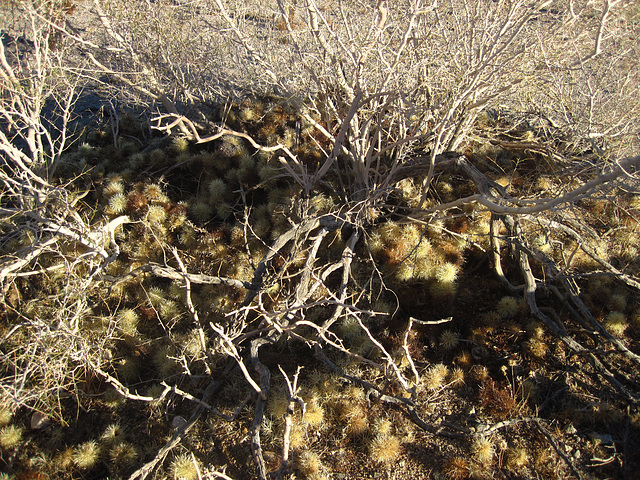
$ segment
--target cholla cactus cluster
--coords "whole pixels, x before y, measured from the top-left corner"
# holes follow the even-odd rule
[[[434,213],[415,219],[402,213],[410,208],[428,208],[470,194],[469,182],[449,173],[442,174],[426,197],[418,180],[405,177],[357,222],[347,223],[348,209],[340,191],[320,184],[308,194],[282,169],[274,153],[252,147],[242,136],[227,135],[203,147],[176,136],[167,147],[139,150],[130,144],[110,161],[104,159],[112,148],[109,137],[95,134],[65,158],[63,172],[84,173],[96,186],[84,200],[105,222],[128,218],[113,234],[120,253],[100,272],[101,285],[85,291],[91,305],[78,319],[78,334],[101,346],[103,355],[92,360],[94,371],[76,372],[65,383],[90,395],[84,405],[100,419],[101,435],[77,422],[72,430],[59,422],[49,428],[51,443],[39,438],[31,446],[50,461],[42,470],[64,478],[108,468],[119,476],[129,475],[151,458],[176,428],[162,412],[187,419],[210,376],[223,378],[216,397],[207,401],[212,413],[185,436],[186,451],[174,451],[157,472],[167,478],[196,478],[204,469],[226,461],[238,472],[249,449],[236,427],[253,423],[246,409],[237,410],[239,399],[257,397],[245,377],[233,364],[233,353],[218,332],[237,338],[279,331],[259,352],[272,375],[260,428],[265,469],[278,470],[287,445],[290,471],[304,478],[328,478],[342,467],[351,472],[390,469],[401,459],[406,462],[425,439],[420,424],[449,418],[467,438],[451,444],[451,452],[437,455],[436,467],[447,478],[487,478],[496,470],[554,476],[558,463],[525,428],[474,435],[466,409],[471,404],[481,422],[505,422],[531,416],[554,389],[552,377],[571,353],[534,317],[520,294],[505,292],[483,259],[492,250],[492,236],[508,236],[504,225],[492,232],[490,213],[472,203],[447,216]],[[307,167],[316,166],[324,144],[310,144],[316,127],[303,123],[299,133],[290,126],[298,118],[295,106],[268,101],[238,104],[226,112],[237,133],[249,133],[266,145],[281,144],[295,152]],[[575,251],[566,268],[580,268],[585,301],[608,332],[621,341],[635,342],[640,332],[640,316],[634,295],[606,277],[588,274],[597,267],[581,249]],[[50,298],[38,299],[36,292],[61,288],[67,278],[58,271],[60,256],[41,256],[41,268],[50,269],[49,283],[31,283],[33,294],[23,294],[23,314],[36,318],[56,307]],[[19,463],[28,469],[23,409],[15,414],[8,406],[0,411],[0,446],[4,452],[18,452]],[[589,429],[621,423],[620,403],[596,406],[591,417],[576,415],[572,399],[566,399],[557,418]],[[559,262],[572,240],[528,224],[529,249]],[[623,258],[621,243],[636,249],[639,243],[632,233],[637,206],[632,198],[619,201],[628,221],[604,254],[608,260]],[[292,376],[292,366],[302,366],[299,389],[292,394],[277,367]],[[346,281],[323,266],[343,264],[347,252],[354,253]],[[322,364],[311,359],[311,349],[323,335],[328,345]],[[71,402],[66,399],[47,406],[68,422]],[[4,249],[19,248],[33,241],[27,230]],[[300,226],[316,218],[329,222],[307,231]],[[22,337],[12,336],[7,344],[20,354]],[[522,173],[511,166],[512,191],[525,187],[513,179]],[[584,206],[586,214],[607,216],[591,204]],[[507,254],[502,256],[506,270],[517,267]],[[402,412],[403,402],[412,405],[414,416]],[[134,433],[147,424],[143,443]],[[207,277],[193,278],[187,291],[186,273]],[[333,227],[330,218],[344,221]],[[54,381],[44,376],[33,381]],[[207,440],[214,448],[200,447]]]
[[[640,467],[640,388],[634,374],[640,365],[640,158],[638,152],[639,25],[635,2],[612,0],[440,0],[433,2],[230,1],[146,2],[64,0],[60,2],[5,1],[1,6],[0,84],[0,479],[224,479],[436,478],[628,478]]]

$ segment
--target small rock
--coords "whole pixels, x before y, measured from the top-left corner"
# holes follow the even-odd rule
[[[45,428],[51,424],[51,420],[47,416],[40,412],[34,412],[31,417],[30,424],[30,428],[34,430],[39,430]]]
[[[181,416],[178,415],[173,418],[172,423],[173,428],[178,429],[182,428],[183,426],[187,424],[187,421]]]
[[[611,435],[609,434],[600,434],[596,432],[592,432],[590,435],[591,440],[595,443],[597,444],[601,444],[608,445],[612,443],[613,443],[613,439]]]
[[[569,424],[564,428],[564,432],[568,434],[573,435],[577,433],[577,430],[573,424]]]
[[[613,439],[611,435],[609,434],[605,434],[600,436],[604,445],[609,445],[613,443]]]

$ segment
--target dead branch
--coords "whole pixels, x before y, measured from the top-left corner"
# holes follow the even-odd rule
[[[276,478],[281,478],[285,475],[290,473],[292,469],[292,464],[289,460],[290,448],[290,436],[292,424],[292,418],[296,402],[301,405],[303,416],[305,409],[305,402],[298,396],[299,388],[298,384],[299,376],[302,367],[298,366],[292,382],[279,364],[278,367],[286,382],[289,402],[284,421],[282,455],[281,467],[276,474]]]
[[[201,415],[206,409],[202,404],[206,404],[222,385],[222,381],[215,380],[210,383],[205,390],[202,395],[200,402],[184,425],[180,426],[170,439],[158,452],[155,457],[129,476],[129,480],[144,480],[151,474],[158,464],[162,463],[171,450],[177,446],[186,434],[194,425]]]
[[[246,282],[224,277],[220,277],[201,274],[182,273],[169,266],[151,262],[129,272],[125,275],[117,276],[102,274],[98,276],[99,280],[110,283],[109,288],[113,288],[122,283],[133,279],[145,273],[150,273],[159,277],[180,281],[187,279],[192,283],[199,284],[221,285],[250,290],[252,285]]]
[[[600,189],[609,188],[611,183],[616,180],[636,173],[640,168],[640,156],[631,157],[618,161],[608,173],[601,173],[596,177],[564,195],[549,199],[518,199],[503,195],[499,197],[495,196],[493,190],[503,191],[503,188],[492,182],[474,167],[461,155],[455,159],[437,164],[442,170],[454,166],[467,175],[472,179],[481,193],[476,194],[450,202],[441,204],[431,208],[418,211],[420,218],[439,211],[444,211],[470,204],[477,203],[483,206],[493,213],[503,215],[525,215],[555,210],[561,205],[575,202],[581,199],[590,197]],[[420,167],[414,163],[409,171],[423,170],[428,167],[424,164]],[[514,204],[518,206],[510,206],[506,203]]]
[[[268,342],[264,339],[256,339],[251,342],[250,353],[252,365],[260,377],[260,395],[256,403],[254,414],[254,419],[251,429],[251,449],[258,468],[258,475],[261,480],[267,480],[267,471],[263,456],[260,435],[260,431],[263,419],[267,396],[270,386],[271,373],[268,368],[261,363],[258,356],[258,352],[261,345]]]
[[[612,274],[623,281],[628,285],[636,289],[640,290],[640,281],[631,276],[624,273],[616,268],[608,262],[600,257],[596,252],[584,239],[577,231],[570,227],[559,221],[552,220],[541,217],[540,218],[536,217],[535,221],[542,223],[550,228],[558,230],[568,234],[576,240],[581,249],[597,262],[605,269]]]
[[[568,334],[562,325],[554,321],[542,312],[537,305],[535,294],[537,287],[537,282],[532,272],[529,261],[528,255],[520,249],[517,254],[519,259],[520,267],[525,279],[526,286],[524,294],[526,299],[533,314],[540,320],[559,338],[574,352],[580,354],[585,354],[589,357],[597,372],[605,378],[612,386],[626,397],[630,401],[635,403],[640,401],[640,398],[632,393],[618,381],[615,377],[602,363],[594,354],[589,352]]]
[[[561,447],[560,447],[551,434],[544,426],[541,421],[537,418],[533,418],[532,420],[538,428],[544,435],[552,446],[556,452],[563,460],[579,480],[582,480],[583,477],[580,472],[575,466],[574,464]]]
[[[553,261],[539,252],[535,254],[522,245],[519,247],[526,251],[529,255],[533,256],[542,263],[548,266],[553,275],[561,281],[571,302],[577,307],[581,315],[576,315],[579,321],[589,328],[601,335],[614,346],[619,351],[635,363],[640,363],[640,356],[632,352],[618,339],[612,335],[598,322],[595,319],[576,291],[575,287],[571,284],[563,273]],[[545,219],[536,219],[542,223],[551,225],[559,223],[554,221],[549,221]],[[574,232],[578,239],[582,242],[582,238]],[[563,228],[557,228],[561,231],[565,231]]]

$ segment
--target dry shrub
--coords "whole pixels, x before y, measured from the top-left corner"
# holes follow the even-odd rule
[[[487,413],[501,420],[511,417],[514,413],[517,407],[517,402],[510,388],[506,387],[502,387],[489,377],[483,381],[479,392],[478,399],[480,404]]]

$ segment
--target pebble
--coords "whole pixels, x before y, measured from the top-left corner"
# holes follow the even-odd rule
[[[34,430],[44,429],[51,424],[51,420],[47,416],[42,413],[38,412],[34,412],[31,418],[30,424],[30,428]]]
[[[173,428],[178,429],[182,428],[187,423],[186,419],[181,416],[178,415],[173,418],[172,423]]]

